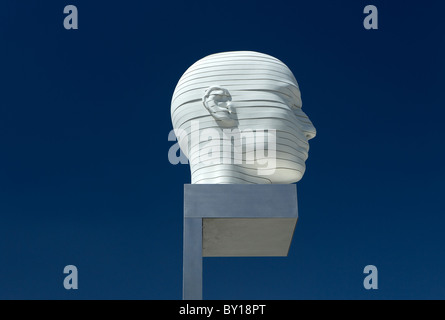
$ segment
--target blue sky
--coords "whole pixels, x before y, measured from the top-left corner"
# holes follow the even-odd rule
[[[319,132],[311,144],[306,174],[298,184],[299,220],[287,258],[204,258],[204,299],[445,299],[444,213],[445,169],[444,133],[445,35],[442,23],[445,6],[441,1],[406,2],[402,4],[385,1],[178,1],[174,2],[128,1],[46,1],[42,3],[6,0],[0,11],[0,250],[0,299],[182,299],[182,227],[183,185],[190,182],[189,166],[169,164],[170,98],[182,73],[197,60],[211,53],[236,50],[254,50],[272,55],[287,64],[300,84],[304,110]],[[63,7],[69,4],[78,6],[79,30],[63,29]],[[371,263],[379,270],[379,290],[363,289],[363,268]],[[71,263],[79,269],[79,290],[65,290],[63,268]],[[365,30],[363,8],[370,3],[379,9],[379,30]]]

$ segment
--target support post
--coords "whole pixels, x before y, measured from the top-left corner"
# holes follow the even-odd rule
[[[202,300],[202,218],[192,218],[184,217],[183,262],[183,300]]]

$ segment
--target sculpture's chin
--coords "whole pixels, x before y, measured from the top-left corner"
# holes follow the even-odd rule
[[[299,171],[290,169],[276,169],[276,172],[270,179],[273,184],[287,184],[294,183],[300,181],[303,175],[304,174]]]
[[[291,167],[280,167],[279,164],[272,175],[266,176],[273,184],[287,184],[294,183],[300,181],[304,174],[305,170],[305,164],[296,163]]]

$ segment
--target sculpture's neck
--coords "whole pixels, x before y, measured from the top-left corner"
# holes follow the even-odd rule
[[[219,164],[207,165],[199,164],[195,165],[191,164],[191,168],[192,184],[271,184],[271,181],[265,176],[258,176],[257,169],[244,166],[246,165],[226,164]]]

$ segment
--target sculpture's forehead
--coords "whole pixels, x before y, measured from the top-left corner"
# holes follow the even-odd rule
[[[226,77],[235,80],[244,77],[250,79],[262,79],[281,80],[290,82],[298,87],[297,81],[291,71],[284,63],[277,59],[267,55],[254,52],[227,52],[208,56],[194,63],[182,76],[178,84],[196,79],[203,79],[215,76]]]
[[[282,95],[284,99],[289,98],[291,104],[295,104],[301,107],[301,97],[297,81],[289,68],[281,61],[271,56],[261,53],[246,51],[237,51],[214,54],[201,59],[194,63],[183,75],[176,86],[172,101],[172,111],[184,103],[192,101],[198,101],[209,86],[219,86],[228,89],[233,97],[239,97],[243,99],[247,96],[256,97],[262,92],[272,95]]]

